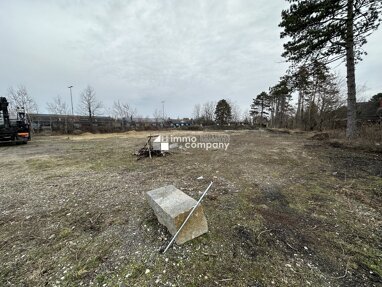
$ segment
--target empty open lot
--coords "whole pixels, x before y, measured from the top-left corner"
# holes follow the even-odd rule
[[[309,140],[303,135],[275,134],[258,131],[229,132],[230,145],[227,151],[216,150],[178,149],[168,157],[138,160],[131,154],[145,143],[147,132],[134,132],[119,134],[43,137],[36,137],[27,146],[0,146],[0,286],[7,286],[204,286],[379,286],[382,282],[381,221],[382,155],[335,148],[323,143]],[[179,247],[175,246],[163,255],[158,251],[171,239],[166,229],[159,224],[144,198],[145,191],[171,184],[197,199],[211,180],[215,183],[203,203],[210,229],[209,233]],[[183,132],[187,136],[197,132]]]

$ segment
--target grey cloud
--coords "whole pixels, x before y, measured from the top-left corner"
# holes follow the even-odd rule
[[[0,33],[4,44],[0,46],[0,61],[6,65],[0,65],[0,92],[5,92],[8,86],[24,83],[38,102],[40,109],[44,110],[47,101],[58,94],[68,96],[67,84],[75,85],[74,94],[78,99],[79,92],[89,84],[94,86],[100,99],[109,106],[117,99],[127,101],[137,108],[140,114],[151,115],[155,109],[160,107],[160,100],[166,100],[166,109],[171,116],[190,116],[194,104],[228,97],[245,110],[255,95],[278,81],[288,67],[281,58],[282,48],[278,26],[281,9],[287,5],[284,1],[221,0],[176,0],[84,1],[0,1]],[[359,82],[367,82],[371,91],[382,90],[376,75],[382,61],[377,54],[381,34],[378,30],[366,48],[370,54],[370,58],[359,65]]]

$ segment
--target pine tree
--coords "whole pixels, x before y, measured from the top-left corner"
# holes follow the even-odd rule
[[[368,101],[371,102],[376,103],[374,104],[378,107],[380,107],[382,103],[382,93],[379,93],[375,95]]]
[[[280,82],[273,87],[270,88],[270,94],[271,115],[272,125],[278,127],[282,127],[286,125],[287,115],[291,108],[290,104],[291,96],[290,77],[285,76],[281,78]]]
[[[348,138],[353,138],[356,134],[356,99],[355,66],[356,62],[360,60],[366,52],[360,48],[366,43],[366,39],[372,32],[378,28],[380,21],[380,13],[382,9],[382,1],[370,0],[309,0],[305,1],[289,0],[285,0],[291,3],[289,9],[282,11],[282,20],[279,26],[285,29],[281,34],[281,38],[289,37],[292,39],[284,45],[285,52],[282,54],[290,61],[295,62],[302,62],[312,59],[328,63],[341,59],[346,59],[347,75],[347,87],[348,91],[347,102],[347,128],[346,133]]]
[[[269,95],[265,92],[263,90],[263,92],[258,95],[257,95],[255,99],[253,99],[253,102],[251,106],[250,115],[254,117],[259,117],[259,123],[262,125],[265,118],[269,115],[270,101]]]
[[[215,119],[218,124],[222,126],[225,125],[227,125],[230,121],[232,116],[231,112],[231,108],[227,101],[223,99],[217,103],[215,111]]]
[[[297,67],[296,71],[292,73],[290,77],[293,91],[297,91],[299,95],[296,117],[296,125],[301,128],[303,127],[308,130],[312,130],[317,127],[321,129],[328,113],[337,107],[340,102],[340,95],[335,75],[331,73],[329,67],[324,63],[318,61],[314,61],[307,64]]]
[[[380,118],[381,121],[382,119],[382,93],[377,93],[379,94],[374,95],[370,100],[371,103],[375,103],[374,104],[377,108],[377,114]]]
[[[295,117],[295,122],[298,127],[302,126],[304,112],[305,110],[305,100],[307,96],[309,93],[309,88],[312,84],[310,80],[310,73],[308,65],[302,65],[298,67],[296,71],[292,72],[291,78],[292,82],[292,88],[294,91],[298,91],[298,98],[297,111]]]

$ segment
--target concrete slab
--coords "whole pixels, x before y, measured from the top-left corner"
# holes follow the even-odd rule
[[[149,204],[153,209],[160,223],[166,226],[170,233],[171,233],[173,237],[197,202],[196,200],[195,200],[172,185],[170,185],[146,192],[146,196]],[[203,234],[208,232],[208,226],[206,218],[203,211],[203,207],[199,205],[187,223],[177,237],[175,241],[178,245],[182,244]]]

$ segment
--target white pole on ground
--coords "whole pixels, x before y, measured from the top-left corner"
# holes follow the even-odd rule
[[[213,182],[211,182],[200,198],[191,211],[188,215],[187,217],[176,233],[173,237],[172,239],[166,248],[163,252],[164,253],[166,252],[173,243],[182,229],[185,225],[189,219],[192,215],[195,210],[202,200],[203,198],[206,194],[210,188],[212,186]]]

